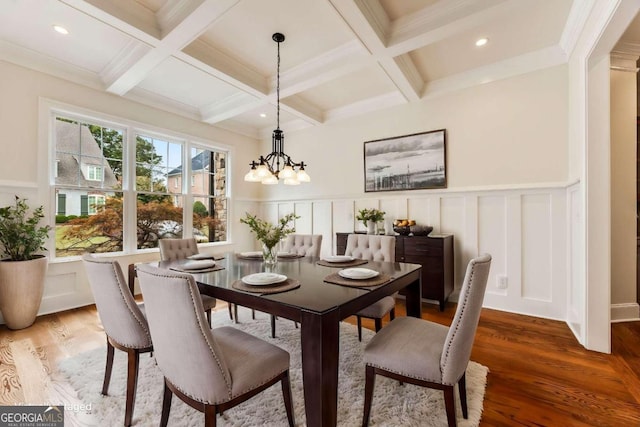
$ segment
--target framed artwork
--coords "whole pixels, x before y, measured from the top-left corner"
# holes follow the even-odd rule
[[[426,132],[364,142],[364,149],[365,192],[391,191],[425,189],[446,188],[446,129]]]

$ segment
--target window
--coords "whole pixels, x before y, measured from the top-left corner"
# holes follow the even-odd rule
[[[52,139],[54,146],[51,162],[51,189],[55,193],[56,209],[55,257],[78,256],[85,252],[123,252],[157,247],[159,238],[176,237],[195,237],[200,242],[218,242],[227,240],[226,151],[202,147],[186,138],[178,138],[155,131],[144,131],[126,123],[111,123],[105,120],[80,118],[67,113],[61,114],[53,112]],[[185,218],[192,218],[193,228],[184,231]],[[124,231],[124,223],[135,224],[136,230]],[[188,178],[193,186],[183,190],[181,183]],[[182,164],[185,157],[192,159],[188,164]],[[133,193],[134,199],[124,196]],[[137,221],[123,221],[135,217]],[[136,200],[132,204],[125,200]]]
[[[102,179],[102,167],[100,166],[90,165],[86,168],[88,169],[87,178],[88,180],[97,181],[101,181]]]
[[[226,186],[226,170],[225,163],[226,153],[193,147],[191,151],[191,170],[194,181],[192,192],[194,196],[193,212],[194,236],[198,241],[227,241],[227,209]]]
[[[93,194],[88,196],[88,215],[94,215],[99,212],[100,207],[104,207],[105,203],[105,196],[102,194]]]
[[[183,214],[184,196],[170,195],[168,185],[169,177],[183,174],[182,161],[183,144],[144,134],[136,134],[136,179],[138,234],[143,237],[138,238],[137,249],[157,247],[157,240],[163,238],[181,238],[183,234]],[[177,191],[172,194],[181,192]]]
[[[53,138],[55,149],[53,188],[56,194],[57,203],[55,257],[62,257],[80,255],[84,252],[112,252],[123,251],[122,238],[123,222],[122,209],[110,211],[110,215],[104,221],[95,221],[88,216],[99,217],[97,206],[118,204],[122,206],[122,151],[125,130],[100,124],[95,121],[87,121],[66,117],[55,116],[53,130]],[[113,199],[113,203],[106,202]]]

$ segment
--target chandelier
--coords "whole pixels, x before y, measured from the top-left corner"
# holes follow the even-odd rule
[[[277,103],[277,126],[272,135],[272,152],[265,156],[260,156],[258,160],[250,163],[251,168],[244,178],[245,181],[254,182],[260,182],[267,185],[278,184],[279,180],[283,181],[285,185],[297,185],[303,182],[310,182],[310,178],[305,169],[305,162],[294,162],[284,151],[284,135],[279,126],[280,112],[280,43],[285,40],[285,36],[280,33],[276,33],[271,37],[277,44],[277,79],[276,83]]]

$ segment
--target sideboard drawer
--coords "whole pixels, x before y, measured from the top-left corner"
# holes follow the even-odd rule
[[[419,240],[406,238],[404,244],[404,252],[405,256],[432,256],[441,257],[443,254],[443,250],[441,242],[436,241],[436,243],[429,242],[430,239],[421,239]]]

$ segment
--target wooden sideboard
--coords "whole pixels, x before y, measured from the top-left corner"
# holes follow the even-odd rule
[[[395,236],[396,240],[395,259],[399,262],[422,264],[422,298],[439,301],[440,311],[444,310],[445,304],[454,287],[453,278],[453,234],[431,234],[427,236]],[[341,255],[345,254],[348,233],[336,233],[336,254]]]

